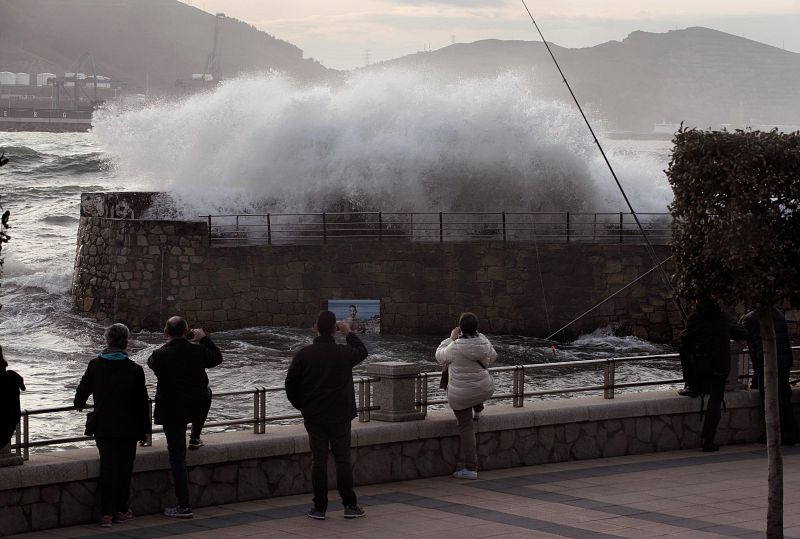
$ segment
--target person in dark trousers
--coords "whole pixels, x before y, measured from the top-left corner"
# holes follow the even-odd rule
[[[9,445],[21,417],[20,396],[20,392],[26,389],[23,378],[16,372],[12,370],[7,370],[8,364],[3,355],[2,347],[0,347],[0,450]]]
[[[700,294],[695,300],[696,310],[689,318],[681,337],[681,348],[694,357],[703,356],[709,364],[710,394],[701,433],[703,452],[719,451],[719,447],[715,442],[715,436],[721,416],[721,407],[724,396],[725,385],[731,368],[730,340],[744,340],[747,336],[746,331],[730,315],[723,313],[717,302],[708,294]],[[694,376],[696,380],[700,375],[696,360]],[[697,391],[697,385],[692,387]]]
[[[794,445],[799,441],[797,420],[794,415],[791,401],[792,395],[792,389],[790,383],[790,372],[793,365],[793,357],[786,319],[780,310],[773,308],[773,316],[777,353],[779,411],[781,430],[781,443],[785,445]],[[749,353],[754,373],[755,385],[759,391],[763,407],[764,401],[764,366],[763,345],[761,340],[759,314],[757,310],[753,310],[742,317],[740,322],[746,330]]]
[[[336,467],[337,488],[344,506],[344,518],[357,518],[365,515],[364,510],[357,505],[357,498],[353,488],[352,467],[350,457],[351,433],[351,420],[357,416],[352,373],[353,367],[368,357],[367,349],[345,321],[337,322],[334,314],[330,311],[321,311],[314,327],[318,335],[312,344],[301,349],[294,356],[288,370],[285,382],[286,393],[290,403],[302,413],[312,455],[312,472],[313,506],[307,514],[310,518],[325,520],[328,503],[327,459],[329,446],[333,455]],[[346,345],[336,343],[334,336],[337,331],[346,336]]]
[[[110,326],[105,331],[106,348],[90,361],[76,391],[73,404],[79,409],[85,408],[89,395],[93,395],[95,424],[94,435],[100,458],[100,475],[99,484],[101,507],[100,527],[111,527],[112,522],[124,522],[134,517],[129,505],[131,478],[136,452],[137,442],[143,440],[151,430],[148,399],[143,368],[128,358],[126,351],[130,332],[125,325],[117,323]]]
[[[191,341],[187,338],[188,326],[186,320],[179,316],[173,316],[167,322],[164,332],[168,342],[152,353],[148,360],[148,365],[154,372],[157,378],[157,387],[155,399],[154,422],[163,425],[178,505],[166,508],[163,515],[175,518],[193,518],[190,502],[186,456],[186,430],[189,423],[207,413],[209,397],[207,369],[222,364],[222,353],[202,329],[191,330]]]

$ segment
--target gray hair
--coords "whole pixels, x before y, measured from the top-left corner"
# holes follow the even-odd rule
[[[127,348],[129,333],[129,329],[124,324],[116,323],[106,328],[104,335],[108,347],[121,349],[123,350]]]

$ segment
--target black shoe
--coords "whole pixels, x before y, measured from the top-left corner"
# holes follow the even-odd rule
[[[697,396],[697,392],[691,388],[687,386],[682,389],[678,390],[677,393],[682,396],[692,397],[696,397]]]
[[[702,449],[703,452],[714,452],[719,451],[719,445],[716,444],[712,442],[707,442],[703,444]]]
[[[365,516],[365,511],[360,507],[356,505],[351,506],[345,506],[344,511],[344,518],[346,519],[359,518]]]
[[[310,518],[318,520],[325,520],[327,514],[323,511],[318,510],[314,507],[313,507],[308,511],[307,516]]]
[[[196,450],[204,446],[205,445],[203,441],[198,437],[199,438],[191,438],[188,445],[188,449],[192,450]]]

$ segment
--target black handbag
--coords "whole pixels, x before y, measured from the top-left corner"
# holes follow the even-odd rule
[[[440,386],[439,384],[440,389],[445,390],[447,389],[449,380],[449,370],[447,365],[445,365],[442,370],[440,381]]]
[[[85,427],[84,436],[94,436],[96,429],[96,416],[94,411],[92,411],[87,413]]]

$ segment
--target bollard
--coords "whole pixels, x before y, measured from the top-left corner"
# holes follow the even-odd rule
[[[415,389],[417,376],[421,371],[421,365],[396,361],[389,362],[377,362],[367,365],[367,375],[379,379],[375,384],[374,396],[375,404],[379,409],[371,412],[371,420],[397,422],[424,419],[426,412],[417,410],[415,406]]]

